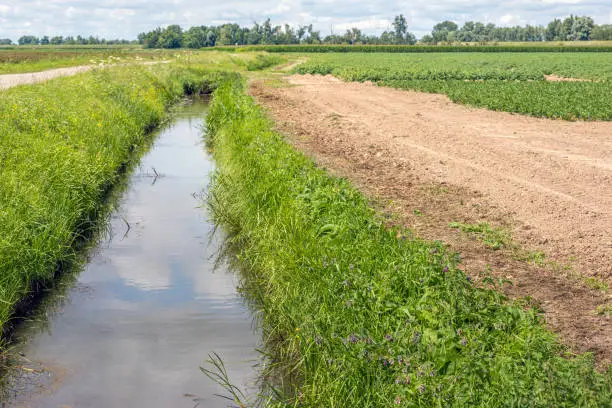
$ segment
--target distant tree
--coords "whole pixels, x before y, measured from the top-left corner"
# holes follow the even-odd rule
[[[0,38],[0,45],[12,45],[13,43],[11,39],[5,38]]]
[[[584,16],[582,17],[578,17],[574,19],[572,27],[572,32],[571,39],[577,41],[586,41],[590,40],[592,31],[594,27],[594,20],[590,17]]]
[[[50,38],[50,44],[54,45],[58,45],[63,44],[64,40],[62,36],[55,36]]]
[[[214,47],[216,43],[216,35],[214,31],[213,30],[209,30],[206,34],[206,46],[209,47]]]
[[[607,24],[609,25],[598,25],[594,26],[591,35],[591,40],[605,41],[606,40],[612,40],[612,24]]]
[[[35,45],[39,44],[39,38],[35,36],[29,35],[24,35],[18,39],[18,44],[21,45]]]
[[[428,34],[426,35],[424,35],[419,41],[424,44],[433,44],[436,42],[433,36]]]
[[[572,14],[570,16],[563,20],[562,24],[561,35],[561,40],[564,41],[569,40],[573,40],[573,27],[575,18]]]
[[[408,27],[407,20],[402,13],[394,18],[393,24],[395,35],[395,39],[396,43],[400,44],[404,42],[405,35],[407,31]]]
[[[169,49],[180,48],[182,45],[183,34],[182,29],[179,25],[171,25],[164,29],[161,33],[159,37],[158,43],[159,47]]]
[[[555,19],[550,22],[547,26],[545,30],[545,41],[559,41],[564,40],[563,25],[562,21],[559,19]]]
[[[197,27],[192,27],[188,30],[184,32],[182,44],[185,47],[194,49],[198,49],[207,46],[207,33],[203,26],[195,26]]]
[[[363,41],[363,35],[361,31],[357,28],[353,28],[351,29],[346,31],[344,38],[345,42],[349,44],[356,44]]]
[[[433,28],[431,36],[434,43],[443,42],[449,42],[450,35],[458,30],[458,25],[454,22],[449,20],[436,24]]]
[[[314,30],[312,24],[311,24],[307,27],[307,31],[308,35],[304,42],[308,44],[319,44],[323,41],[321,41],[320,31]]]

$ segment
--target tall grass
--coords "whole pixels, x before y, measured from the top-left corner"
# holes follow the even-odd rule
[[[165,120],[167,107],[186,93],[212,89],[220,75],[199,71],[158,66],[154,67],[128,67],[100,70],[39,85],[17,87],[0,93],[0,332],[5,331],[14,315],[16,306],[53,279],[57,271],[74,260],[78,244],[94,227],[109,189],[118,181],[122,169],[133,157],[135,150],[150,139],[149,131]]]
[[[252,99],[246,96],[239,82],[225,84],[216,90],[208,117],[209,141],[218,165],[208,202],[215,220],[230,233],[229,244],[237,249],[237,261],[243,268],[245,287],[261,312],[262,326],[273,371],[265,375],[267,387],[259,403],[271,406],[336,407],[378,407],[387,406],[426,407],[605,407],[612,401],[612,375],[597,373],[590,355],[573,355],[557,341],[554,335],[543,328],[537,311],[510,304],[499,292],[476,288],[457,267],[460,257],[446,253],[443,245],[410,238],[410,232],[402,229],[387,230],[364,196],[346,180],[330,176],[288,145]]]

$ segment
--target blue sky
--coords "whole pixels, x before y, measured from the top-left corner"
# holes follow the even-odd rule
[[[120,38],[134,39],[139,32],[148,31],[158,26],[178,24],[184,27],[232,22],[250,26],[253,21],[262,21],[269,16],[276,25],[287,22],[293,25],[313,23],[325,36],[331,32],[340,33],[351,27],[357,27],[368,33],[378,33],[389,28],[394,15],[401,13],[407,16],[410,30],[420,36],[430,31],[434,23],[448,19],[461,24],[466,21],[473,20],[503,25],[545,24],[555,17],[564,17],[572,14],[592,16],[598,24],[612,24],[612,0],[518,0],[501,2],[490,0],[430,0],[423,2],[396,0],[372,0],[364,3],[348,0],[270,0],[256,1],[234,0],[168,0],[0,0],[0,38],[10,38],[15,40],[23,34],[44,35],[91,35],[109,38]]]

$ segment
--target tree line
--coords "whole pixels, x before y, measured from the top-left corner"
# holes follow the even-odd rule
[[[367,35],[357,28],[352,28],[342,33],[322,36],[320,31],[314,29],[312,24],[293,27],[287,24],[274,26],[269,18],[262,23],[255,22],[252,27],[242,27],[234,22],[216,26],[195,26],[185,30],[179,25],[172,25],[147,32],[140,33],[135,41],[121,39],[111,40],[96,37],[48,36],[38,37],[26,34],[18,39],[18,45],[105,45],[138,43],[147,48],[192,48],[196,49],[218,45],[278,45],[301,44],[390,44],[415,44],[418,40],[413,33],[409,32],[406,18],[401,14],[394,18],[390,28],[379,35]],[[429,44],[511,42],[572,41],[612,40],[612,25],[596,25],[590,16],[570,16],[564,19],[555,19],[546,25],[534,25],[503,27],[471,21],[465,22],[461,28],[454,21],[446,21],[436,24],[430,34],[425,35],[420,39],[420,43]],[[0,39],[0,45],[12,45],[11,39]]]
[[[585,16],[572,16],[562,19],[555,19],[546,26],[536,26],[532,25],[508,27],[498,27],[493,24],[484,24],[479,22],[467,21],[461,28],[455,23],[451,21],[446,21],[436,24],[430,34],[421,38],[421,42],[434,44],[441,43],[466,42],[477,42],[484,43],[493,41],[506,42],[516,41],[521,42],[566,41],[612,40],[612,25],[596,25],[591,17]]]
[[[71,36],[47,36],[39,37],[31,35],[24,35],[19,38],[17,42],[18,45],[106,45],[129,44],[136,44],[139,42],[135,40],[116,39],[110,40],[92,36],[87,37],[83,37],[79,35],[75,37]],[[13,45],[13,41],[10,39],[0,39],[0,45]]]
[[[158,28],[152,31],[138,35],[138,41],[146,48],[200,48],[218,45],[274,45],[297,44],[344,44],[415,44],[417,40],[413,33],[408,32],[408,26],[406,18],[402,15],[397,15],[394,20],[391,31],[386,31],[379,36],[368,36],[363,34],[361,30],[354,28],[348,30],[342,35],[331,34],[322,38],[320,30],[314,30],[312,24],[295,27],[288,25],[272,25],[270,18],[262,23],[255,22],[252,27],[242,27],[234,22],[217,26],[197,26],[184,30],[178,25],[170,25],[164,29]]]

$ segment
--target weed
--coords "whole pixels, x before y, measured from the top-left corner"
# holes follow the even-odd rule
[[[497,227],[491,227],[489,223],[484,222],[476,224],[464,224],[456,222],[449,223],[450,228],[458,229],[472,237],[482,242],[489,247],[496,250],[499,249],[511,247],[511,235],[507,230]]]

